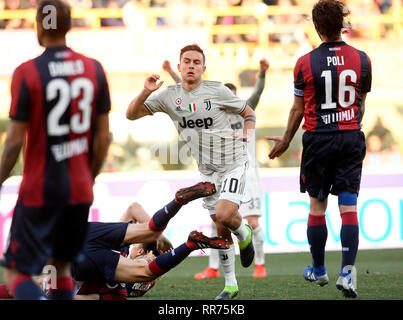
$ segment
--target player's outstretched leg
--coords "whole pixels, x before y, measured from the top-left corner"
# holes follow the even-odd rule
[[[188,202],[199,198],[208,196],[212,195],[216,192],[216,188],[214,184],[209,182],[201,182],[189,187],[183,188],[178,190],[176,193],[175,198],[176,202],[183,205],[188,203]]]
[[[184,260],[191,252],[198,249],[211,248],[215,249],[228,248],[228,240],[220,237],[209,238],[200,232],[196,231],[192,231],[189,235],[188,240],[184,243],[171,251],[158,256],[158,257],[149,263],[148,267],[152,274],[158,277],[164,274]]]
[[[215,193],[216,189],[214,184],[207,182],[200,182],[193,186],[180,189],[176,192],[175,200],[173,200],[153,215],[149,222],[149,229],[156,231],[163,231],[166,227],[168,223],[177,213],[181,208],[181,207],[189,202],[199,198],[209,196]]]

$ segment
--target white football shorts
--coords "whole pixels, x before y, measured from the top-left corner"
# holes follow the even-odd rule
[[[262,190],[259,172],[259,168],[257,163],[254,165],[250,165],[247,170],[246,174],[246,178],[247,182],[246,184],[248,188],[248,192],[250,196],[250,201],[246,203],[242,203],[239,210],[242,216],[242,217],[253,216],[261,216],[261,210]]]
[[[250,201],[250,196],[248,190],[246,175],[248,166],[248,160],[243,164],[223,173],[215,172],[209,175],[201,174],[202,181],[210,182],[215,184],[217,192],[214,195],[203,198],[203,207],[209,210],[209,214],[215,214],[215,211],[218,200],[224,199],[235,203],[239,206],[243,203]]]

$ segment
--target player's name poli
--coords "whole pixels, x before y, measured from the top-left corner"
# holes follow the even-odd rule
[[[59,162],[72,157],[75,156],[82,154],[89,151],[87,150],[89,150],[87,137],[83,137],[76,139],[66,142],[60,144],[56,144],[51,146],[52,153],[56,161]]]

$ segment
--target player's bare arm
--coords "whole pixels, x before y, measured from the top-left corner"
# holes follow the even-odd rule
[[[270,64],[268,60],[266,59],[261,59],[259,62],[259,76],[264,76],[267,71],[269,70]]]
[[[151,115],[150,111],[145,107],[144,103],[151,93],[159,89],[165,81],[159,81],[161,76],[154,74],[146,78],[144,85],[144,87],[140,93],[131,101],[126,112],[126,117],[130,120],[134,120],[138,119],[147,115]]]
[[[248,105],[247,104],[244,110],[240,115],[244,118],[244,127],[242,137],[240,137],[243,141],[247,142],[251,136],[253,131],[255,130],[256,118],[254,110]]]
[[[361,96],[362,100],[361,105],[361,119],[363,119],[365,111],[365,105],[367,94],[368,93],[362,93]]]
[[[0,189],[4,182],[9,176],[18,159],[19,154],[24,143],[27,124],[28,123],[17,121],[12,120],[9,125],[7,132],[7,136],[3,147],[3,151],[0,164]]]
[[[93,156],[91,166],[92,173],[93,179],[98,175],[100,171],[106,157],[109,146],[111,142],[111,136],[109,130],[109,119],[108,114],[101,114],[97,116],[97,121],[96,132],[94,137],[93,152]]]
[[[265,75],[269,68],[269,64],[268,60],[264,59],[261,59],[259,63],[259,74],[258,78],[251,95],[247,100],[248,105],[254,110],[255,110],[259,102],[261,95],[263,92],[265,85]]]
[[[121,217],[119,221],[122,222],[128,222],[132,221],[134,223],[145,223],[149,221],[150,220],[150,216],[148,214],[140,204],[136,202],[133,202],[127,209],[123,215]]]
[[[282,137],[276,137],[270,136],[265,138],[275,142],[274,146],[269,154],[269,158],[273,159],[280,156],[288,149],[289,145],[295,134],[300,125],[303,118],[304,106],[304,98],[302,97],[294,96],[294,103],[290,111],[286,131]]]

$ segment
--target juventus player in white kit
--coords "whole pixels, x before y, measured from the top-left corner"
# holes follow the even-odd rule
[[[218,235],[229,240],[232,245],[230,249],[222,250],[219,255],[225,259],[223,266],[225,275],[225,264],[229,268],[234,268],[235,250],[233,246],[231,232],[237,237],[242,265],[247,268],[254,260],[254,250],[252,240],[252,229],[244,223],[242,218],[238,211],[240,204],[250,200],[246,185],[246,172],[248,165],[248,157],[245,143],[254,132],[256,119],[254,111],[242,100],[235,96],[229,89],[219,82],[203,80],[202,76],[206,69],[204,51],[197,45],[190,45],[182,48],[178,67],[183,83],[171,86],[155,94],[150,94],[159,89],[163,83],[158,75],[154,74],[146,78],[143,89],[129,105],[126,113],[127,119],[134,120],[158,112],[165,112],[174,121],[181,138],[186,140],[192,155],[196,161],[203,181],[209,181],[216,185],[217,192],[213,195],[203,199],[203,206],[208,209],[211,217],[215,223]],[[238,287],[234,272],[228,272],[229,277],[225,277],[225,287],[223,291],[216,299],[230,299],[238,295]],[[243,133],[235,139],[230,124],[226,110],[238,113],[244,118],[244,126]]]
[[[259,219],[261,216],[261,198],[262,192],[259,171],[259,166],[256,159],[256,142],[252,139],[248,144],[248,151],[251,158],[246,176],[249,193],[251,197],[251,201],[247,203],[242,204],[240,208],[241,215],[247,220],[248,225],[252,227],[253,238],[253,243],[255,252],[254,265],[254,272],[253,277],[260,278],[266,277],[265,258],[263,246],[264,242],[264,238],[263,231],[259,224]],[[255,111],[258,104],[265,85],[266,73],[270,67],[269,62],[265,59],[259,60],[259,69],[258,78],[252,93],[247,100],[247,104]],[[211,250],[209,257],[209,264],[206,269],[194,275],[195,279],[219,278],[219,254],[218,250]],[[244,119],[236,113],[228,113],[230,123],[232,130],[242,130]],[[170,62],[166,60],[162,66],[163,70],[167,72],[176,83],[180,83],[181,79],[171,67]],[[237,92],[236,86],[231,83],[224,83],[236,96]],[[216,236],[216,231],[215,224],[212,222],[212,231],[211,236]]]

